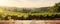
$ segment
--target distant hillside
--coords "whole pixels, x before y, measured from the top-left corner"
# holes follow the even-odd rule
[[[26,12],[24,13],[30,12],[34,12],[32,13],[36,12],[34,13],[38,12],[36,13],[43,12],[48,12],[48,11],[50,7],[46,7],[34,8],[23,8],[11,7],[0,7],[4,10],[7,11],[18,12]]]

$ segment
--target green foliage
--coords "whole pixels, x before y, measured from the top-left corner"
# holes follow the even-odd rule
[[[54,7],[56,8],[59,13],[60,11],[60,2],[59,2],[57,3],[56,3]]]
[[[17,20],[29,20],[31,15],[31,19],[35,19],[34,18],[38,19],[42,19],[49,18],[47,19],[51,18],[54,18],[56,15],[57,14],[58,17],[60,17],[60,13],[32,13],[28,14],[30,13],[23,13],[13,12],[9,12],[8,14],[8,11],[6,15],[6,13],[0,14],[1,18],[0,16],[0,20],[12,20],[10,19]],[[29,15],[30,15],[30,16],[29,17]]]

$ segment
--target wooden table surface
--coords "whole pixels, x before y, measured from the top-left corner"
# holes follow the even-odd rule
[[[60,24],[60,20],[0,20],[0,24]]]

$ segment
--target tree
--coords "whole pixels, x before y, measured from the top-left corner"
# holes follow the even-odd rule
[[[57,11],[60,12],[60,2],[59,2],[57,3],[56,3],[54,7],[57,8]]]
[[[53,12],[51,13],[57,12],[57,8],[53,7],[49,8],[49,11],[47,12]]]
[[[29,9],[23,8],[22,11],[24,13],[29,13],[31,11]]]
[[[48,12],[54,12],[52,13],[56,12],[60,12],[60,2],[57,3],[53,6],[51,8],[50,7]]]

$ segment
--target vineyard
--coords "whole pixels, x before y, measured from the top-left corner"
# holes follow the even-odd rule
[[[6,11],[2,11],[4,12],[0,12],[0,20],[35,20],[33,19],[38,20],[52,20],[56,18],[60,18],[60,13],[24,13],[16,12]]]

